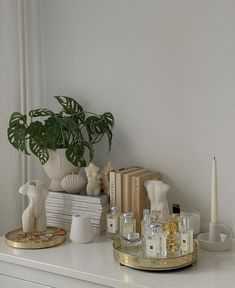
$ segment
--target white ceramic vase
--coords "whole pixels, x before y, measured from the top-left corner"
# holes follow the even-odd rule
[[[43,165],[43,167],[46,173],[51,179],[51,183],[49,187],[49,190],[54,191],[64,191],[64,190],[61,185],[61,180],[67,175],[74,173],[78,173],[80,168],[76,166],[75,166],[70,162],[67,159],[65,153],[66,149],[65,148],[63,149],[58,149],[54,151],[53,150],[49,150],[49,158],[47,162]]]
[[[93,234],[92,229],[90,216],[86,215],[73,215],[72,220],[70,235],[70,240],[72,241],[70,242],[83,244],[88,243],[93,240]]]

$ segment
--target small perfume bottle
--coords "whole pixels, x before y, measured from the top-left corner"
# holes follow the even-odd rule
[[[141,235],[144,236],[148,231],[148,229],[151,223],[151,216],[149,212],[149,209],[144,209],[143,212],[143,220],[141,222]]]
[[[161,246],[161,253],[160,257],[166,257],[167,255],[167,234],[163,231],[161,230],[163,229],[159,229]]]
[[[182,254],[192,253],[193,251],[193,231],[194,230],[190,229],[190,222],[188,217],[183,217],[183,221],[181,235],[181,248]]]
[[[127,234],[135,232],[136,226],[136,222],[135,220],[132,212],[127,212],[129,213],[123,213],[120,217],[120,235],[126,237]]]
[[[119,207],[117,206],[113,206],[112,208],[111,206],[111,210],[109,214],[106,214],[107,228],[107,236],[111,239],[113,239],[117,237],[119,233]]]
[[[161,252],[161,238],[158,232],[159,228],[159,225],[157,224],[151,224],[150,227],[150,231],[151,231],[147,236],[146,234],[145,243],[145,256],[147,257],[151,257],[156,258],[160,256]]]
[[[180,205],[178,204],[172,204],[172,213],[173,211],[171,218],[177,225],[177,231],[180,232],[181,232],[182,228],[182,219]]]

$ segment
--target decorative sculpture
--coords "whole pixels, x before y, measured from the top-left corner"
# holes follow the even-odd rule
[[[147,191],[148,197],[150,201],[151,205],[151,211],[154,210],[158,210],[161,212],[160,217],[160,219],[165,220],[167,220],[170,216],[168,203],[167,198],[167,193],[170,187],[170,186],[162,182],[163,181],[153,180],[149,180],[145,181],[144,185]]]
[[[87,178],[88,181],[86,189],[87,191],[87,195],[91,195],[90,196],[94,195],[96,196],[100,194],[101,190],[101,177],[99,173],[99,167],[95,166],[91,161],[90,163],[85,169],[85,171]]]
[[[102,181],[101,185],[101,189],[104,193],[109,195],[110,194],[109,187],[109,172],[113,171],[114,169],[113,165],[112,164],[110,160],[105,167],[104,165],[104,167],[101,171],[101,173],[100,171]]]
[[[46,230],[47,228],[45,206],[45,201],[48,194],[48,190],[46,186],[41,181],[37,180],[34,180],[27,183],[20,187],[19,193],[25,195],[27,195],[29,199],[29,205],[24,211],[22,215],[22,223],[23,231],[26,232],[41,232]]]

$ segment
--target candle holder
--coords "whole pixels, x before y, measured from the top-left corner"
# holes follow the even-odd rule
[[[226,251],[231,249],[232,243],[232,232],[230,228],[225,225],[221,224],[216,224],[210,223],[209,233],[202,233],[198,235],[198,243],[200,248],[210,251],[221,252]]]

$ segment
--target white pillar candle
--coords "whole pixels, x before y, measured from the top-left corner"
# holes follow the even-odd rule
[[[217,168],[216,159],[214,156],[212,164],[212,186],[211,203],[211,223],[214,224],[218,224],[218,200],[217,183]]]

